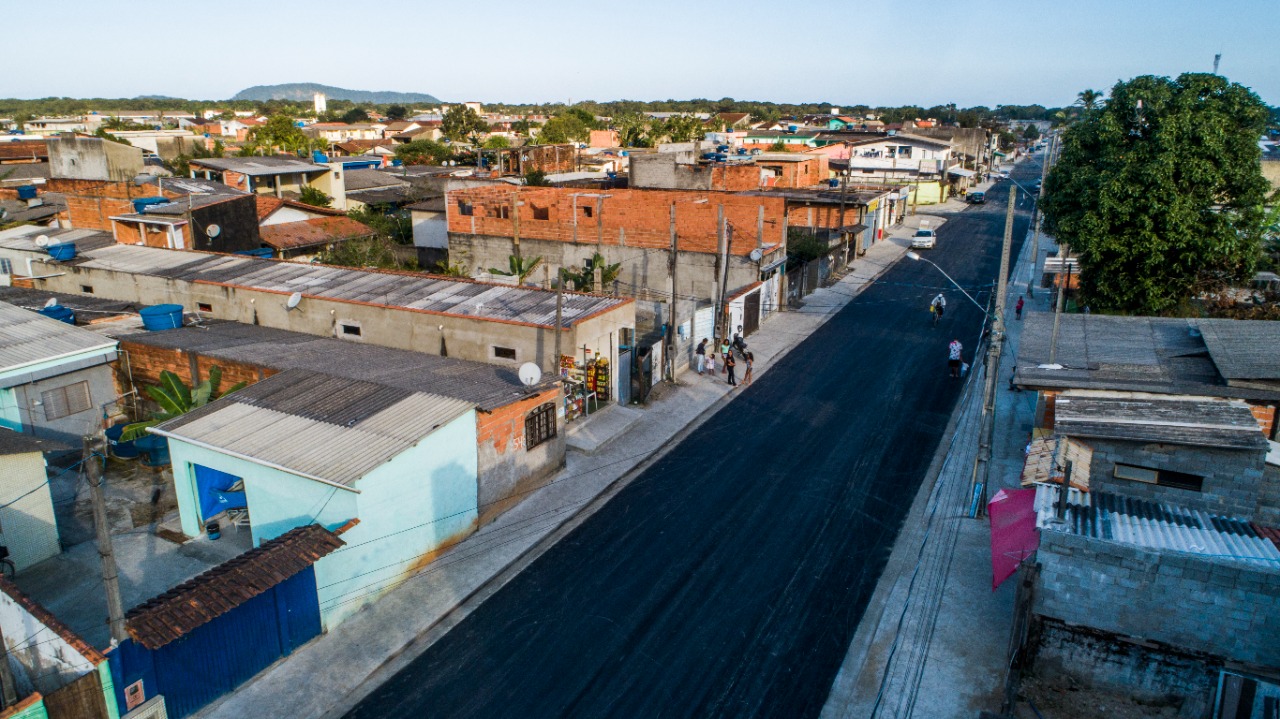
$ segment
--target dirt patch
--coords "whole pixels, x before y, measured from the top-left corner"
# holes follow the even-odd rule
[[[1140,698],[1121,693],[1087,688],[1066,677],[1060,680],[1049,681],[1036,677],[1028,677],[1022,683],[1019,694],[1019,706],[1015,716],[1031,718],[1037,716],[1027,702],[1034,705],[1044,719],[1077,719],[1081,717],[1106,717],[1110,719],[1177,719],[1183,716],[1181,712],[1184,701],[1181,697]]]

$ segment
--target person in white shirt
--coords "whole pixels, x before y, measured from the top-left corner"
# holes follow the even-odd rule
[[[958,339],[953,339],[949,345],[949,359],[948,364],[951,378],[960,377],[960,369],[962,361],[962,345]]]

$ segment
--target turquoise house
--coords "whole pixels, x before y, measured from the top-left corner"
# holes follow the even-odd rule
[[[314,564],[323,627],[330,628],[411,576],[444,549],[471,534],[478,525],[478,470],[475,405],[463,400],[301,370],[287,370],[151,430],[168,439],[183,533],[198,538],[212,521],[250,530],[254,547],[300,526],[315,524],[341,531],[345,545]]]
[[[117,358],[117,342],[94,332],[0,301],[0,425],[19,432],[66,441],[78,448],[81,436],[101,428],[103,405],[116,401],[116,395],[110,363]]]

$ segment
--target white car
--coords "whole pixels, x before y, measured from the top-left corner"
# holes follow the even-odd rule
[[[911,238],[911,248],[916,249],[931,249],[935,247],[936,243],[936,232],[931,229],[918,229]]]

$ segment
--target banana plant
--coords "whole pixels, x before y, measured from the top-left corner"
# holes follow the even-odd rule
[[[496,268],[489,268],[491,274],[502,276],[513,276],[517,278],[518,284],[523,285],[528,277],[541,265],[543,257],[525,258],[514,255],[509,255],[509,270],[503,270]]]
[[[144,387],[145,392],[160,406],[160,411],[153,413],[150,419],[127,425],[121,436],[121,441],[132,441],[146,436],[148,428],[183,415],[216,399],[246,387],[247,382],[240,382],[223,392],[219,392],[222,372],[219,366],[212,366],[208,378],[191,389],[175,374],[167,370],[161,372],[159,385]]]

